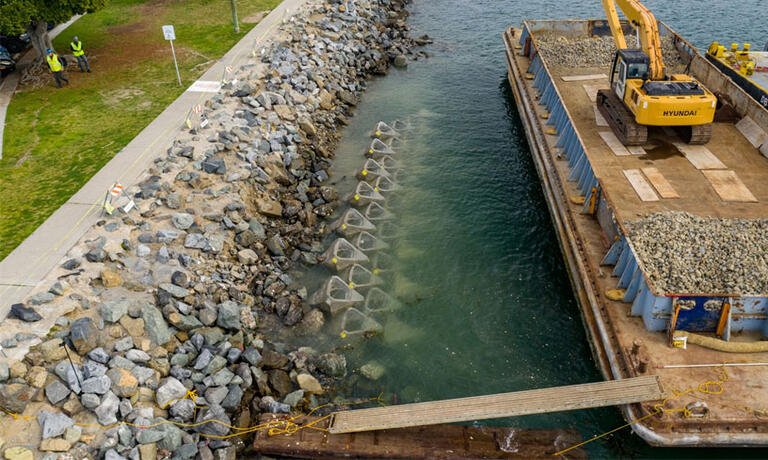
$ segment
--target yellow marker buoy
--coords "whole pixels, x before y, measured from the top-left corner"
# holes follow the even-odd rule
[[[372,153],[370,154],[374,153],[374,150],[373,149],[369,149],[369,153]]]
[[[376,136],[380,136],[381,134],[381,133],[378,129],[376,132]]]
[[[378,187],[374,187],[374,191],[378,192],[379,191]]]
[[[362,170],[361,174],[362,176],[366,176],[368,172],[366,171],[368,170],[363,169],[365,170]]]
[[[349,283],[349,287],[353,289],[354,289],[355,286],[354,283]]]
[[[332,263],[335,264],[339,263],[338,262],[338,259],[335,257],[332,258]]]
[[[379,274],[379,270],[377,269],[375,269],[371,272],[375,275],[378,275]]]
[[[347,227],[347,225],[346,224],[342,224],[341,227],[342,229],[346,229]]]
[[[346,332],[343,331],[340,333],[340,337],[343,339],[347,337],[347,336]]]
[[[354,194],[354,200],[359,200],[360,198],[360,196],[356,194],[355,196]]]

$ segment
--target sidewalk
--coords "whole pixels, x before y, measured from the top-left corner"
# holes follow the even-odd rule
[[[5,120],[8,106],[12,97],[18,86],[22,69],[28,65],[34,58],[34,50],[30,49],[22,56],[17,64],[17,70],[5,77],[0,85],[0,161],[3,157],[3,144]],[[68,21],[53,28],[49,33],[51,41],[55,38],[68,27],[84,15],[75,15]]]
[[[66,254],[99,219],[101,203],[107,191],[118,180],[126,189],[135,183],[158,156],[162,155],[176,137],[182,126],[188,112],[195,104],[202,104],[217,93],[193,91],[189,88],[169,106],[62,206],[0,263],[0,318],[5,318],[12,304],[20,302],[35,289]],[[198,81],[220,81],[226,66],[239,67],[247,59],[257,38],[262,42],[269,39],[288,11],[295,11],[306,0],[284,0],[201,77]]]

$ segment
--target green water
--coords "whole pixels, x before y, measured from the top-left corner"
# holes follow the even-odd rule
[[[365,341],[348,341],[355,345],[345,352],[351,371],[372,360],[386,366],[385,376],[373,383],[351,373],[349,396],[367,397],[381,392],[404,403],[599,381],[600,375],[593,360],[537,176],[506,78],[501,32],[510,24],[519,24],[523,18],[570,18],[598,17],[603,14],[597,0],[584,7],[582,2],[415,0],[410,21],[414,36],[428,33],[436,42],[425,49],[432,57],[372,82],[344,134],[334,165],[334,180],[342,194],[352,191],[369,142],[368,133],[378,120],[408,119],[412,126],[406,146],[398,154],[404,168],[399,183],[403,188],[389,208],[396,213],[401,236],[390,253],[397,261],[396,279],[385,289],[406,303],[404,309],[380,318],[385,332]],[[703,2],[664,2],[656,0],[645,4],[696,45],[705,47],[710,39],[752,41],[762,49],[758,11],[766,5],[760,0],[740,2],[737,10],[726,2],[706,2],[706,8],[690,8]],[[761,457],[767,452],[755,450],[729,450],[653,449],[628,430],[589,445],[589,454],[595,458]],[[535,428],[577,427],[586,438],[624,424],[617,409],[608,408],[541,415],[482,423]],[[724,16],[741,18],[738,28],[719,20]]]

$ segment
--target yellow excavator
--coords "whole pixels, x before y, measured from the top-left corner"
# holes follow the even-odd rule
[[[610,78],[611,88],[607,90],[600,90],[597,95],[597,106],[623,145],[641,145],[647,142],[647,126],[674,127],[683,141],[691,144],[706,144],[711,137],[711,124],[714,118],[717,100],[711,92],[689,75],[681,74],[666,75],[662,55],[661,43],[656,19],[646,7],[636,0],[601,0],[604,7],[617,49],[613,61]],[[641,49],[628,49],[616,8],[617,3],[632,26],[636,28]]]

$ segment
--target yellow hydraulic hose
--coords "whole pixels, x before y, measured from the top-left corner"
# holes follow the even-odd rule
[[[674,338],[680,338],[686,336],[688,343],[719,351],[731,353],[745,353],[768,352],[768,341],[740,342],[733,342],[684,331],[674,331]]]

